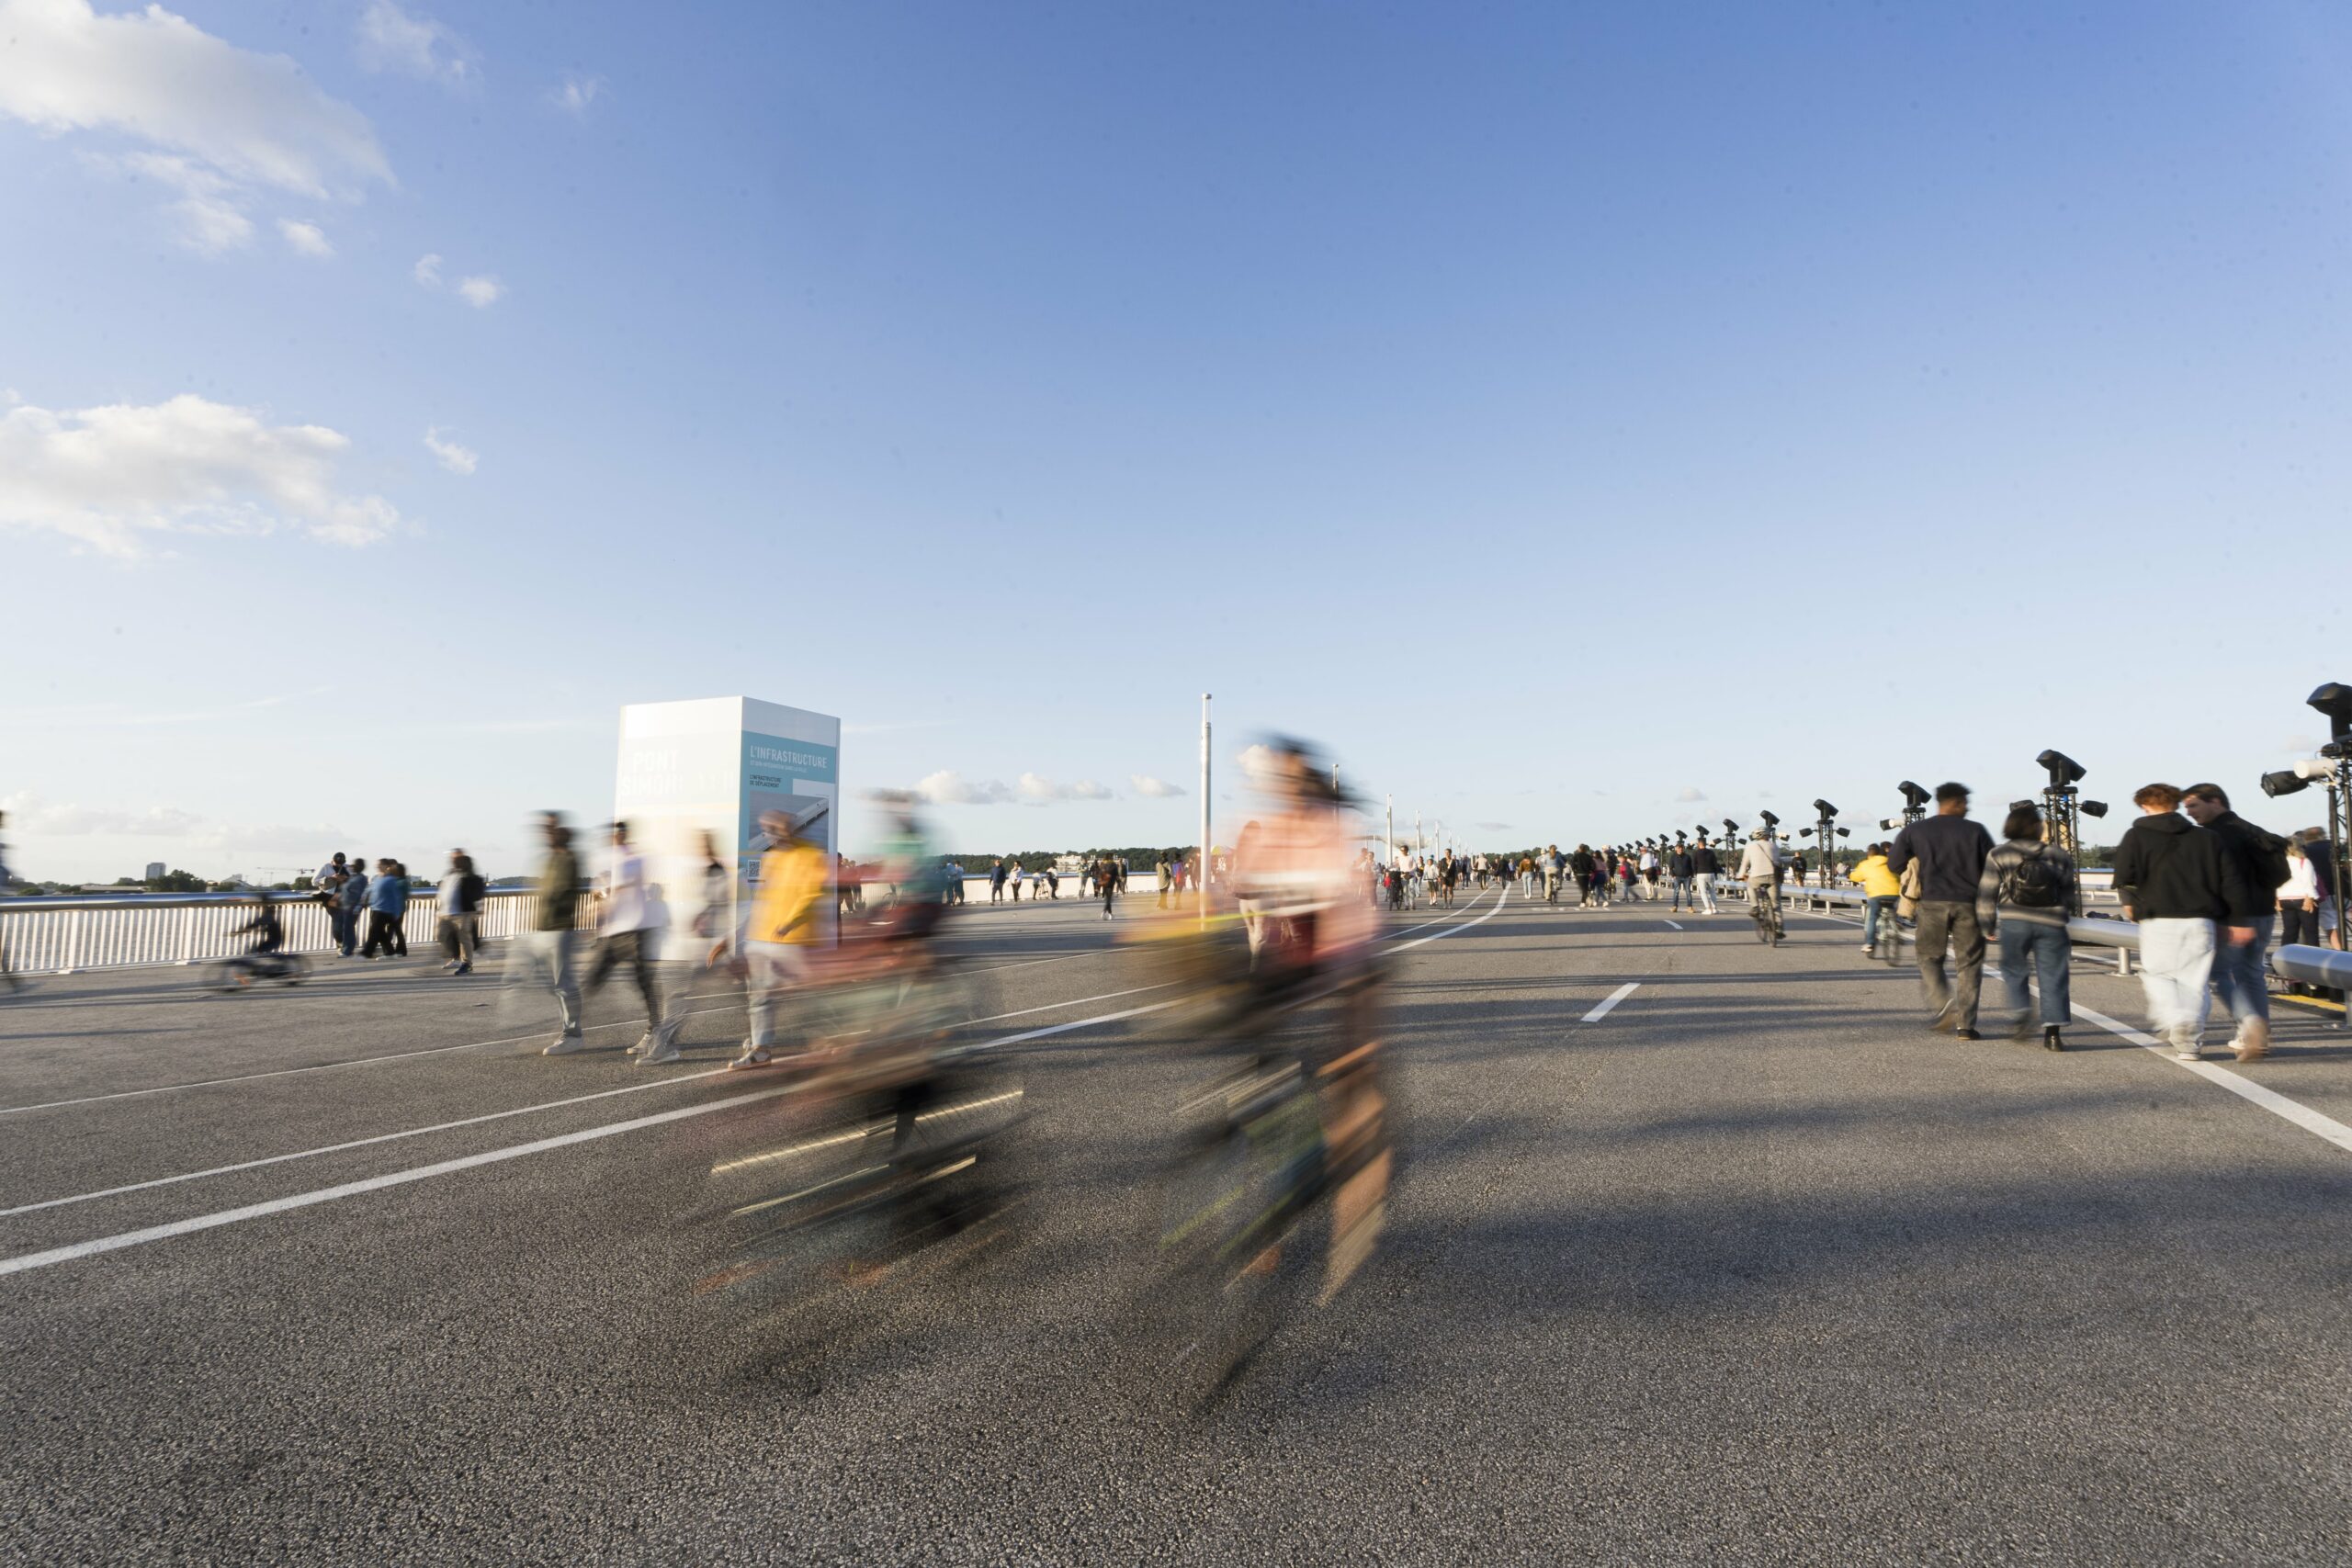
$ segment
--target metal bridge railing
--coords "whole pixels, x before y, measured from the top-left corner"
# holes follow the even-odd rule
[[[69,973],[103,968],[199,963],[248,951],[252,938],[229,934],[252,917],[258,895],[193,895],[81,898],[0,898],[0,953],[17,973]],[[328,911],[311,894],[266,894],[278,909],[288,951],[320,954],[335,950]],[[535,890],[493,890],[484,896],[478,912],[477,929],[482,941],[503,940],[535,928],[539,900]],[[436,896],[429,890],[410,894],[400,927],[412,946],[431,944],[437,936]],[[594,899],[582,897],[578,925],[594,926]]]

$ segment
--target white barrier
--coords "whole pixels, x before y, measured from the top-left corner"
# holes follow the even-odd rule
[[[188,964],[249,952],[252,939],[230,934],[254,916],[257,895],[67,899],[25,898],[0,900],[0,951],[9,967],[20,973],[74,973],[90,969],[160,964]],[[287,951],[320,954],[335,950],[328,910],[308,894],[267,895],[277,908]],[[482,940],[503,940],[534,928],[540,900],[535,891],[514,890],[486,893],[479,912],[478,930]],[[400,929],[412,946],[430,946],[437,938],[436,896],[430,890],[410,894]],[[578,924],[593,924],[592,900],[583,896]]]

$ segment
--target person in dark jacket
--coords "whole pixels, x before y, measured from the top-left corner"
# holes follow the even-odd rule
[[[1694,874],[1693,856],[1681,841],[1678,841],[1667,859],[1667,868],[1670,881],[1671,912],[1681,912],[1687,906],[1695,912],[1696,905],[1692,893],[1691,880]]]
[[[2028,1038],[2035,1014],[2028,983],[2029,967],[2038,976],[2042,1044],[2050,1051],[2064,1050],[2062,1029],[2071,1017],[2068,919],[2078,899],[2072,858],[2056,845],[2044,842],[2041,815],[2031,803],[2014,806],[2003,826],[2003,842],[1988,854],[1977,889],[1976,916],[1985,935],[1999,942],[2001,973],[2010,1006],[2017,1015],[2013,1036]]]
[[[469,856],[462,849],[451,851],[448,869],[436,892],[436,916],[441,944],[446,954],[445,970],[459,976],[470,973],[479,943],[478,920],[481,903],[486,888]]]
[[[2223,854],[2219,836],[2177,814],[2184,792],[2167,784],[2150,784],[2132,796],[2143,814],[2119,843],[2113,863],[2115,886],[2126,918],[2138,921],[2144,994],[2152,1019],[2175,1060],[2199,1060],[2217,933],[2233,907],[2243,907],[2248,896],[2234,858]],[[2251,942],[2252,928],[2231,928],[2230,942]]]
[[[2278,912],[2278,886],[2286,880],[2285,842],[2232,811],[2226,792],[2217,784],[2200,782],[2184,790],[2182,810],[2188,818],[2218,837],[2223,859],[2236,863],[2244,897],[2226,910],[2230,926],[2250,928],[2254,934],[2250,942],[2216,945],[2212,980],[2215,992],[2236,1021],[2233,1053],[2240,1062],[2256,1061],[2269,1053],[2270,1029],[2264,964]]]
[[[1930,1012],[1930,1029],[1951,1029],[1960,1040],[1974,1040],[1986,934],[1977,916],[1978,887],[1993,842],[1984,827],[1967,818],[1971,792],[1962,784],[1947,782],[1936,789],[1937,814],[1908,825],[1900,831],[1888,856],[1889,867],[1899,879],[1908,865],[1918,864],[1920,889],[1916,919],[1916,953]],[[1945,961],[1948,946],[1957,963],[1957,987],[1946,978]]]

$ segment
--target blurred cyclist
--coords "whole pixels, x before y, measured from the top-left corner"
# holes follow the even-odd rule
[[[809,947],[819,940],[819,908],[827,890],[827,859],[816,845],[799,836],[795,819],[783,811],[763,812],[759,822],[770,846],[761,859],[759,882],[744,941],[751,1033],[741,1055],[729,1066],[740,1069],[765,1066],[774,1060],[775,1001],[786,987],[803,982],[809,976]]]

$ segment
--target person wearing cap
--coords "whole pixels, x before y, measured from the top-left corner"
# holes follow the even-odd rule
[[[1930,1016],[1928,1027],[1970,1042],[1979,1037],[1975,1030],[1985,949],[1985,934],[1977,911],[1977,896],[1984,867],[1994,848],[1989,831],[1968,817],[1971,792],[1958,782],[1946,782],[1935,790],[1936,814],[1907,825],[1896,836],[1888,856],[1888,868],[1900,879],[1908,865],[1918,865],[1920,888],[1916,919],[1916,953]],[[1944,965],[1948,950],[1955,961],[1956,977],[1948,981]]]
[[[759,879],[742,946],[747,968],[751,1035],[731,1067],[741,1069],[768,1065],[774,1058],[775,998],[786,986],[804,981],[809,973],[808,948],[820,939],[819,919],[827,883],[826,857],[817,846],[799,835],[802,824],[780,810],[763,813],[760,824],[770,843],[761,859]]]

